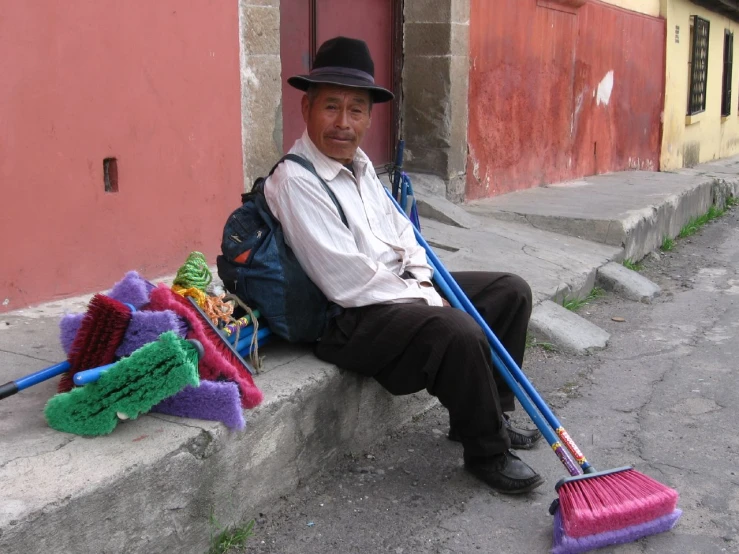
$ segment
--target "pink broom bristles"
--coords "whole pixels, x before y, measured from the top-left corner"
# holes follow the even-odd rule
[[[578,538],[626,528],[656,520],[675,511],[679,495],[677,491],[633,469],[629,468],[625,470],[589,478],[566,481],[558,488],[561,516],[566,535],[573,538]]]

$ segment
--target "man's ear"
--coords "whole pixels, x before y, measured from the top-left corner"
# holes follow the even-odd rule
[[[310,109],[310,101],[307,94],[304,94],[301,100],[301,109],[303,118],[305,123],[308,124],[308,117]]]

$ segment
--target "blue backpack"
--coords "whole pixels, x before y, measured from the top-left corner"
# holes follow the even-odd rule
[[[228,291],[234,294],[252,308],[259,310],[273,333],[291,342],[314,342],[320,338],[329,319],[342,311],[339,306],[330,302],[305,273],[291,249],[285,242],[282,227],[269,209],[264,195],[265,177],[260,177],[255,182],[250,192],[242,195],[242,205],[231,214],[224,227],[221,246],[222,254],[217,257],[218,274]],[[315,175],[338,209],[342,222],[348,226],[345,215],[335,195],[317,173],[313,165],[306,159],[294,154],[286,154],[270,171],[270,177],[279,164],[287,160],[297,163]]]

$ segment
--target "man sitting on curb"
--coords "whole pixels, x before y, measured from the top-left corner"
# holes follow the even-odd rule
[[[335,194],[349,224],[344,226],[336,207],[314,175],[296,163],[282,162],[264,186],[269,208],[282,225],[285,238],[308,276],[330,300],[343,308],[342,313],[331,320],[316,347],[316,356],[345,369],[373,377],[393,395],[411,394],[425,389],[449,409],[451,439],[463,443],[465,468],[500,493],[527,493],[542,484],[543,479],[508,449],[529,448],[541,437],[538,431],[519,430],[510,425],[504,413],[514,410],[514,396],[493,368],[488,340],[470,315],[450,307],[434,288],[424,249],[416,241],[411,224],[392,204],[366,155],[358,148],[371,122],[372,104],[391,100],[394,94],[374,83],[374,65],[365,42],[340,36],[324,43],[318,51],[311,74],[291,77],[289,84],[307,93],[302,99],[302,112],[307,128],[290,152],[307,158]],[[462,272],[452,274],[518,365],[522,362],[532,302],[530,287],[517,276],[502,273]]]

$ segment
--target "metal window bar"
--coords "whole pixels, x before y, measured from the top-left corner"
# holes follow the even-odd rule
[[[690,70],[690,92],[688,108],[688,115],[693,115],[705,111],[707,82],[710,22],[697,16],[692,16],[693,24],[693,40],[691,45],[692,59]]]
[[[725,29],[724,46],[724,61],[722,91],[722,102],[721,115],[725,117],[730,115],[731,111],[732,85],[733,53],[733,33]]]

